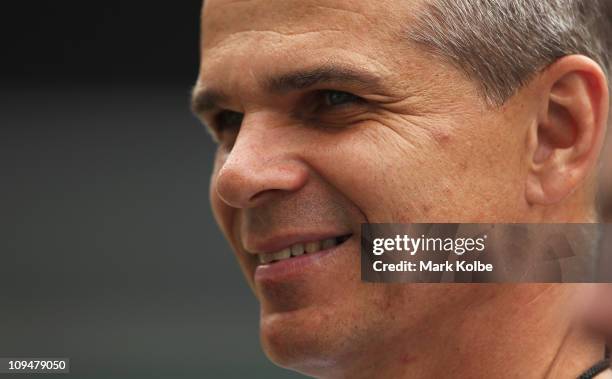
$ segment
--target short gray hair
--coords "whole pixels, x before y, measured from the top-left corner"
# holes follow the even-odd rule
[[[408,34],[410,39],[455,66],[476,82],[486,100],[494,105],[501,105],[511,97],[537,73],[561,57],[574,54],[586,55],[599,63],[607,74],[610,70],[610,52],[612,48],[612,0],[426,0],[413,21]]]

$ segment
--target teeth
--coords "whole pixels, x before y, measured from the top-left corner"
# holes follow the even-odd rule
[[[282,250],[273,254],[275,260],[281,260],[289,258],[291,256],[291,252],[290,248],[286,248]]]
[[[321,250],[321,245],[320,241],[315,241],[317,242],[312,242],[306,243],[305,248],[306,253],[313,253],[318,251]]]
[[[322,250],[328,249],[332,247],[336,246],[336,239],[334,238],[332,239],[327,239],[322,242]]]
[[[274,254],[264,253],[260,254],[257,255],[259,255],[260,263],[265,264],[272,262],[274,259]]]
[[[296,244],[292,246],[291,247],[291,255],[294,256],[299,256],[304,254],[304,245],[302,244]]]
[[[260,263],[267,264],[275,261],[279,261],[302,255],[306,253],[314,253],[323,250],[329,249],[339,244],[338,240],[336,238],[326,239],[327,240],[309,242],[305,244],[295,244],[280,251],[272,253],[264,253],[258,254]]]

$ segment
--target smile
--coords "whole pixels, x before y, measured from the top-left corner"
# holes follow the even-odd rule
[[[350,238],[351,234],[342,236],[304,243],[297,243],[275,252],[257,254],[261,264],[268,264],[290,259],[292,258],[301,256],[305,254],[311,254],[330,249],[343,243]]]

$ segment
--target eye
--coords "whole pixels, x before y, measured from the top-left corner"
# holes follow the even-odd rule
[[[361,100],[361,98],[352,94],[342,91],[326,90],[321,93],[323,102],[325,106],[333,107],[347,104],[357,102]]]
[[[242,113],[231,111],[226,110],[219,112],[215,118],[216,125],[219,130],[222,131],[229,129],[239,128],[241,126],[244,116]]]

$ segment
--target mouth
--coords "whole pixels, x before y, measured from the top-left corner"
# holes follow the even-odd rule
[[[274,252],[261,253],[257,254],[259,263],[263,265],[269,265],[284,261],[291,260],[306,255],[313,254],[333,249],[347,241],[352,235],[348,234],[335,237],[302,243],[296,243],[286,247],[278,251]]]

